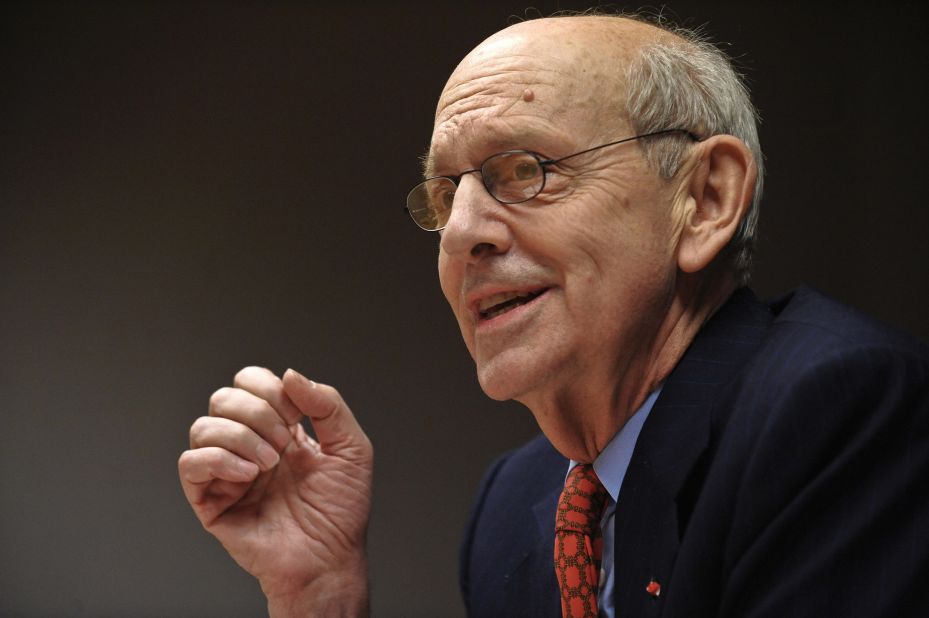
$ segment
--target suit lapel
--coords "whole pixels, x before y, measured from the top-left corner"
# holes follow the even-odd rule
[[[760,342],[771,319],[769,311],[746,289],[735,293],[701,331],[667,380],[641,432],[619,495],[615,519],[615,601],[618,615],[631,616],[657,616],[661,610],[661,596],[671,592],[669,585],[677,550],[703,477],[707,451],[714,433],[714,406],[722,386],[729,382]],[[645,590],[652,579],[663,587],[658,597]]]
[[[505,566],[507,598],[505,616],[531,616],[535,618],[560,618],[561,614],[557,584],[555,580],[553,561],[555,511],[567,468],[567,460],[558,455],[554,474],[546,473],[544,478],[551,479],[552,485],[531,508],[535,520],[534,525],[528,520],[523,528],[512,531],[512,536],[508,541],[518,550],[504,559],[508,562]]]
[[[561,485],[557,489],[533,506],[533,512],[535,516],[537,525],[537,530],[539,537],[544,538],[551,537],[554,549],[554,534],[555,518],[558,500],[561,490]],[[565,472],[567,472],[567,464],[565,464]]]
[[[567,460],[555,450],[547,440],[542,437],[518,451],[494,472],[495,476],[491,489],[485,494],[471,542],[466,541],[466,553],[462,568],[467,575],[469,587],[464,593],[470,601],[469,616],[530,616],[534,618],[560,617],[560,604],[553,563],[554,525],[557,502],[567,469]],[[470,560],[471,556],[478,556],[474,566]]]

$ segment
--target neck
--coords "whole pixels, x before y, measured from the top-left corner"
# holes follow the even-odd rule
[[[574,381],[566,388],[546,393],[534,393],[519,400],[531,410],[543,432],[557,450],[570,459],[586,463],[594,461],[616,434],[642,405],[650,394],[660,386],[678,363],[701,328],[737,287],[732,277],[698,278],[694,275],[681,275],[674,292],[670,298],[662,318],[652,332],[625,361],[603,363],[579,373],[583,378]]]

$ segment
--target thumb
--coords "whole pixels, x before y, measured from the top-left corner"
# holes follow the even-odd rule
[[[282,380],[284,390],[289,398],[303,414],[309,418],[321,450],[326,454],[347,456],[354,452],[357,456],[359,448],[363,454],[369,454],[371,447],[368,439],[349,408],[336,389],[330,386],[313,382],[294,370],[288,369],[284,374]]]

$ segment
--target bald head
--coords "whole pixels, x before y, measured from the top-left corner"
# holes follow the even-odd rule
[[[619,103],[626,100],[625,83],[626,69],[643,47],[661,41],[671,42],[677,36],[644,22],[611,16],[595,16],[591,15],[540,19],[518,23],[496,33],[484,41],[465,57],[449,78],[438,104],[436,115],[436,123],[461,111],[462,104],[475,105],[475,94],[484,102],[511,111],[530,105],[544,106],[553,121],[559,121],[565,114],[582,115],[605,131],[615,131],[617,122],[625,120],[625,111]],[[508,80],[493,80],[508,76]]]
[[[581,15],[575,16],[546,18],[520,22],[497,32],[489,37],[468,54],[459,66],[461,68],[517,46],[529,53],[544,54],[554,57],[561,57],[568,61],[591,63],[602,61],[608,63],[628,59],[637,50],[649,43],[679,41],[678,37],[667,31],[643,21],[608,15]]]

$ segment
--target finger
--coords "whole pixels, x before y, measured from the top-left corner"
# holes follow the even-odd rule
[[[274,448],[253,430],[244,424],[229,419],[218,417],[200,417],[192,424],[190,432],[190,443],[192,449],[207,447],[218,447],[256,464],[263,470],[269,470],[279,463],[280,456]]]
[[[235,482],[247,482],[253,480],[261,470],[255,463],[242,458],[227,450],[217,447],[203,447],[184,451],[178,461],[179,475],[183,485],[201,485],[217,479]]]
[[[291,433],[289,427],[268,401],[239,388],[224,387],[214,392],[210,399],[209,406],[209,415],[232,420],[247,426],[274,446],[278,452],[282,452],[291,440]]]
[[[183,452],[179,459],[178,468],[183,492],[198,518],[204,526],[208,527],[215,518],[243,497],[259,473],[259,467],[221,448],[209,447]]]
[[[284,392],[282,381],[272,372],[266,368],[253,366],[244,368],[237,373],[233,381],[234,386],[249,392],[268,402],[282,419],[289,425],[297,424],[304,416]]]
[[[294,428],[293,438],[296,444],[305,446],[315,452],[319,452],[320,446],[316,440],[306,432],[302,424],[296,424]]]
[[[284,389],[291,400],[310,420],[322,451],[329,454],[351,455],[366,458],[371,456],[371,445],[354,416],[334,387],[313,382],[292,369],[288,369],[283,376]]]

